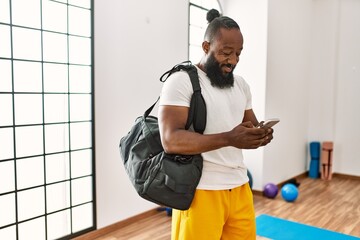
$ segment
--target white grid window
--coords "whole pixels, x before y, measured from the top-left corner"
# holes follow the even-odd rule
[[[95,229],[95,202],[93,134],[93,48],[92,25],[94,0],[0,0],[0,165],[0,239],[45,239],[70,239],[84,233]]]

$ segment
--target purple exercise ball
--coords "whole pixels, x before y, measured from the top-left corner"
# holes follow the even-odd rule
[[[276,197],[278,193],[278,189],[277,185],[276,185],[272,183],[269,183],[264,186],[264,190],[263,192],[266,197],[270,198],[274,198]]]

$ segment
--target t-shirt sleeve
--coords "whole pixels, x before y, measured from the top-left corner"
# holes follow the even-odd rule
[[[189,107],[190,105],[191,98],[193,91],[191,83],[189,76],[186,72],[176,72],[171,75],[166,81],[163,86],[161,93],[159,104],[160,106],[163,105],[184,106]]]
[[[247,85],[246,91],[247,99],[246,110],[252,109],[252,97],[249,85]]]
[[[246,97],[246,104],[245,109],[247,110],[252,109],[252,96],[251,92],[250,87],[246,81],[242,78],[241,79],[241,83],[244,93]]]

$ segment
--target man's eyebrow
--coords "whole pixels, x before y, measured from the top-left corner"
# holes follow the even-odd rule
[[[222,50],[237,50],[242,51],[243,49],[243,47],[242,47],[239,49],[234,49],[233,47],[225,46],[224,46]]]

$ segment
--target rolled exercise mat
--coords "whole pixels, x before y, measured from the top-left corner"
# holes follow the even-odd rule
[[[329,142],[323,142],[322,144],[321,163],[322,167],[321,168],[321,178],[324,180],[331,180],[332,176],[332,171],[333,153],[333,142]]]
[[[310,155],[311,157],[309,171],[309,177],[312,178],[319,178],[320,172],[320,142],[311,142],[310,145]]]

